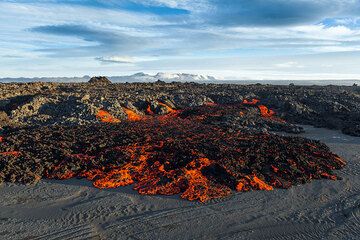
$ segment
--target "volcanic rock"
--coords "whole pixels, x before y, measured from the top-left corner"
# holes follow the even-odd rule
[[[130,102],[138,109],[133,109],[145,114],[149,103],[151,111],[156,112],[157,102],[167,100],[167,105],[172,104],[174,109],[184,109],[191,106],[200,106],[208,102],[212,102],[220,104],[232,104],[241,102],[245,99],[259,98],[264,105],[269,106],[275,110],[277,114],[289,123],[304,124],[341,130],[346,129],[343,133],[356,135],[356,127],[359,123],[360,105],[360,91],[359,87],[333,86],[289,86],[206,84],[186,83],[149,84],[143,83],[121,84],[110,84],[104,85],[77,83],[70,84],[54,83],[29,83],[25,84],[0,84],[0,111],[4,111],[9,115],[11,125],[29,127],[40,122],[34,119],[43,118],[38,110],[39,104],[56,103],[60,99],[72,96],[79,99],[86,107],[83,109],[91,109],[91,114],[96,115],[96,109],[108,110],[124,121],[125,117],[121,108],[125,102]],[[43,121],[43,125],[65,123],[66,116],[51,115],[47,116],[53,121]],[[167,113],[164,108],[160,108],[159,114]],[[97,118],[87,119],[95,123]],[[74,112],[84,108],[74,108]],[[29,107],[36,110],[25,110]],[[39,98],[46,101],[39,102]],[[350,132],[354,129],[354,133]]]
[[[104,76],[100,76],[96,77],[92,77],[88,82],[88,83],[96,85],[106,85],[111,84],[111,81],[107,78]]]
[[[10,123],[10,119],[8,115],[7,116],[6,112],[2,111],[0,111],[0,128],[3,126],[9,125]]]
[[[286,137],[256,130],[254,126],[246,129],[247,125],[258,125],[262,127],[279,121],[279,125],[284,121],[276,117],[272,111],[253,99],[241,104],[223,105],[212,103],[176,111],[163,103],[170,111],[164,116],[136,116],[136,113],[127,108],[128,120],[123,122],[113,121],[102,123],[73,126],[53,126],[6,131],[0,146],[0,175],[4,181],[31,184],[42,178],[68,179],[74,177],[85,178],[93,182],[94,186],[100,188],[112,188],[134,184],[134,189],[143,194],[162,194],[166,195],[181,194],[182,198],[203,202],[216,198],[226,197],[233,191],[268,190],[275,188],[288,188],[293,185],[306,183],[314,179],[340,179],[332,170],[340,169],[345,166],[345,161],[338,156],[330,152],[328,147],[319,142],[302,138]]]
[[[304,124],[341,130],[348,135],[360,136],[360,91],[359,87],[329,86],[288,86],[176,83],[157,84],[152,83],[110,84],[106,78],[96,77],[89,83],[64,84],[53,83],[0,84],[0,134],[0,182],[34,183],[43,178],[67,179],[73,177],[85,178],[93,182],[95,187],[106,188],[134,184],[135,190],[142,194],[180,194],[185,199],[202,201],[227,196],[233,191],[268,190],[275,188],[287,188],[297,184],[303,184],[315,179],[325,178],[334,180],[339,179],[334,170],[343,168],[346,162],[334,154],[322,143],[302,138],[279,136],[277,132],[301,133],[303,129],[295,124]]]

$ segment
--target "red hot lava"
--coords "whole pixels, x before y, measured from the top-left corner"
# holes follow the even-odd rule
[[[333,173],[333,169],[339,169],[345,166],[344,160],[329,151],[328,147],[316,141],[300,138],[287,137],[255,131],[246,131],[231,130],[218,123],[231,116],[246,118],[249,108],[260,102],[252,100],[250,104],[227,105],[209,104],[199,107],[177,111],[164,104],[170,113],[166,116],[155,116],[140,117],[131,110],[126,110],[129,120],[116,124],[98,124],[74,127],[54,126],[33,130],[29,129],[25,136],[20,133],[9,136],[12,140],[9,144],[15,149],[24,149],[25,152],[17,157],[31,162],[34,157],[48,163],[41,168],[39,175],[47,178],[66,179],[74,177],[85,178],[93,182],[96,188],[114,188],[134,184],[134,189],[141,194],[155,195],[153,194],[171,195],[178,194],[185,199],[205,202],[211,199],[224,197],[230,195],[232,191],[269,190],[276,188],[288,188],[295,184],[305,183],[311,180],[324,178],[336,180],[337,176]],[[274,113],[264,108],[265,115],[261,112],[263,118],[272,117]],[[11,161],[12,158],[3,157],[4,161]]]
[[[248,105],[255,105],[259,103],[261,101],[258,99],[253,99],[250,101],[246,99],[244,101],[243,99],[243,104]]]
[[[96,116],[101,122],[106,123],[119,123],[120,121],[120,120],[114,117],[108,112],[104,110],[99,110]]]

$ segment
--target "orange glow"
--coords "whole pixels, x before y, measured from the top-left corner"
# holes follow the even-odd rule
[[[261,101],[258,99],[254,99],[256,98],[252,99],[251,101],[246,100],[248,99],[243,100],[243,104],[250,105],[255,105],[259,103]]]
[[[335,175],[331,175],[327,173],[326,174],[325,172],[321,174],[322,177],[333,180],[337,180],[338,179]]]
[[[280,170],[278,168],[272,165],[271,164],[272,170],[276,173]]]
[[[10,151],[8,152],[0,152],[0,155],[5,156],[12,156],[16,157],[20,156],[21,153],[16,151]]]
[[[245,191],[249,191],[250,189],[259,190],[264,190],[269,191],[273,190],[273,187],[260,179],[255,175],[251,176],[247,176],[239,181],[236,186],[236,191],[240,191],[238,192]]]
[[[181,194],[181,198],[187,199],[191,201],[197,200],[201,202],[205,202],[215,197],[224,197],[230,195],[231,191],[228,187],[214,185],[202,174],[201,170],[205,167],[209,166],[212,162],[206,158],[201,158],[196,160],[189,163],[188,166],[192,169],[185,169],[185,179],[186,177],[188,186],[186,191]]]
[[[135,182],[133,180],[128,169],[113,169],[105,175],[94,181],[93,185],[98,188],[116,188],[122,186],[126,186],[131,184]]]
[[[340,164],[345,166],[346,164],[346,162],[344,161],[345,160],[338,156],[335,156],[335,158],[338,162],[342,163]]]
[[[63,174],[58,176],[58,179],[61,180],[65,180],[73,178],[75,175],[75,173],[69,170],[70,171],[67,171]]]
[[[251,184],[254,188],[255,187],[260,190],[264,190],[269,191],[273,190],[273,187],[267,184],[256,176],[253,176],[253,178]]]
[[[336,180],[336,175],[330,170],[342,168],[347,163],[321,146],[320,143],[299,138],[299,142],[278,136],[247,131],[230,131],[219,124],[213,124],[212,119],[216,121],[224,116],[231,116],[238,115],[240,110],[245,117],[249,112],[259,118],[258,106],[245,106],[240,103],[231,105],[208,104],[183,110],[175,110],[165,104],[161,105],[170,109],[169,114],[162,116],[141,116],[129,109],[124,108],[129,120],[116,125],[96,124],[90,126],[90,133],[87,126],[66,129],[72,133],[84,132],[84,138],[81,133],[76,139],[70,138],[63,140],[66,147],[64,156],[60,156],[49,169],[45,169],[47,179],[66,179],[74,177],[80,177],[88,179],[97,188],[115,188],[130,185],[140,194],[149,195],[173,195],[178,194],[184,199],[203,202],[228,196],[234,190],[238,191],[263,190],[269,191],[275,188],[287,188],[304,180],[326,178]],[[40,154],[37,148],[34,153]],[[249,108],[256,111],[248,112]],[[285,151],[281,146],[287,146]],[[15,146],[11,149],[20,149]],[[267,107],[265,112],[269,114]],[[147,110],[147,114],[152,113]]]
[[[133,111],[133,110],[123,107],[124,110],[128,117],[128,120],[131,121],[138,121],[142,120],[142,117]]]
[[[151,105],[149,104],[146,110],[146,113],[150,115],[154,115],[154,113],[151,109]]]
[[[104,110],[99,110],[96,116],[101,122],[106,123],[119,123],[120,121],[120,120],[112,116],[111,114]]]
[[[245,182],[247,181],[242,180],[238,182],[236,186],[236,191],[241,192],[249,191],[250,189],[247,183]]]
[[[1,135],[0,138],[0,143],[4,141],[4,139]]]
[[[204,105],[209,106],[217,106],[217,104],[213,102],[205,102]]]
[[[159,101],[158,100],[158,104],[161,106],[165,107],[166,108],[168,113],[173,114],[177,112],[178,111],[165,104]]]
[[[263,105],[259,105],[258,107],[260,111],[262,117],[269,118],[275,115],[275,112],[267,107]]]

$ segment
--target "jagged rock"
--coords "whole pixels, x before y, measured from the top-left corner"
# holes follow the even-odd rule
[[[96,77],[92,77],[88,82],[88,83],[96,85],[106,85],[111,84],[111,81],[107,78],[104,76],[100,76]]]
[[[8,125],[10,123],[10,119],[8,115],[3,111],[0,111],[0,128],[3,126]]]
[[[154,83],[157,84],[166,84],[166,82],[159,79]]]

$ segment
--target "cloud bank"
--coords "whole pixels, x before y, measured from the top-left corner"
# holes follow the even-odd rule
[[[142,71],[153,73],[160,71],[179,71],[213,75],[224,78],[264,78],[272,76],[292,77],[313,75],[323,79],[330,75],[339,78],[360,77],[360,70],[353,63],[359,61],[360,41],[360,0],[244,0],[240,1],[224,0],[117,0],[68,0],[5,0],[0,2],[0,26],[2,30],[0,37],[0,60],[4,63],[0,67],[2,77],[15,76],[56,76],[60,74],[69,76],[95,73],[100,74],[119,75]],[[304,59],[313,59],[311,67]],[[339,66],[335,73],[336,68],[326,68],[325,66]]]

